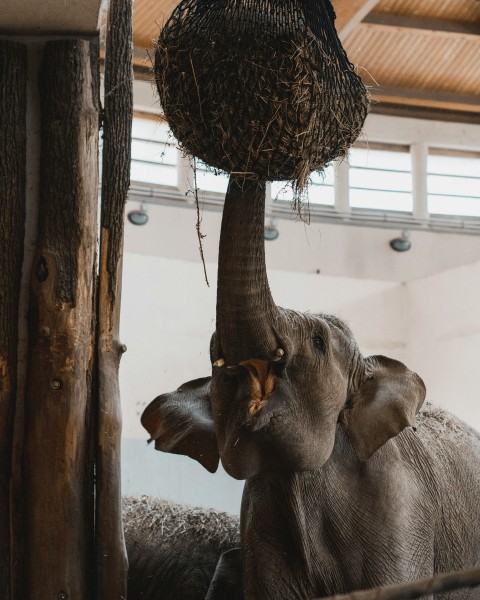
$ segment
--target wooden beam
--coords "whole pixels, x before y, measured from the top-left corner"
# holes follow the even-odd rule
[[[29,343],[23,465],[23,477],[25,488],[25,599],[40,600],[48,598],[85,600],[93,598],[94,521],[93,516],[93,462],[90,449],[91,387],[93,364],[93,300],[94,295],[98,180],[98,124],[99,116],[97,76],[98,63],[90,42],[77,39],[51,41],[46,44],[40,74],[41,122],[40,191],[37,244],[31,279],[29,317]]]
[[[480,43],[480,23],[448,20],[431,19],[390,14],[390,13],[371,12],[363,18],[363,23],[373,25],[384,27],[391,27],[427,31],[434,33],[442,33],[448,35],[477,36]]]
[[[333,0],[333,4],[336,14],[336,28],[341,40],[344,40],[347,36],[375,7],[378,4],[379,0]]]
[[[10,600],[13,596],[11,588],[11,527],[10,486],[12,463],[13,425],[17,391],[17,360],[19,308],[23,250],[26,192],[26,102],[27,54],[25,45],[8,41],[0,40],[0,248],[0,588],[3,600]]]
[[[85,35],[95,36],[98,30],[99,22],[104,3],[100,0],[82,0],[82,2],[67,2],[63,0],[42,0],[40,5],[37,0],[22,0],[22,2],[2,2],[1,13],[0,31],[6,35],[28,35],[37,36],[60,35],[64,36]]]
[[[464,111],[461,108],[457,109],[451,109],[444,107],[421,106],[417,104],[410,104],[400,103],[387,99],[382,99],[371,104],[371,113],[390,116],[429,120],[480,125],[480,112]]]
[[[387,86],[371,89],[372,97],[377,101],[394,102],[422,106],[445,108],[449,110],[460,110],[472,112],[480,112],[480,96],[447,92],[431,89],[427,89]]]
[[[120,358],[125,349],[119,339],[124,210],[127,201],[130,178],[131,132],[133,109],[133,69],[132,0],[111,0],[107,26],[105,65],[105,96],[104,107],[102,192],[99,281],[98,374],[99,387],[98,414],[96,513],[97,567],[97,600],[120,600],[126,597],[126,587],[128,567],[122,522],[120,463],[121,431],[122,423],[118,374]]]

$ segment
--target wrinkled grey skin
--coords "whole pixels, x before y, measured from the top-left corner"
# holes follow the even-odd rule
[[[216,568],[222,553],[232,551],[239,543],[239,518],[208,509],[194,508],[146,497],[140,498],[126,497],[123,501],[123,516],[129,565],[127,594],[129,600],[204,600]],[[223,595],[224,599],[237,600],[234,595]],[[241,593],[241,581],[236,584],[235,590]]]
[[[302,600],[420,578],[441,572],[480,565],[480,441],[477,434],[447,413],[423,404],[426,390],[420,377],[400,362],[381,356],[363,357],[348,327],[339,319],[326,315],[303,314],[275,307],[267,282],[263,244],[263,184],[231,180],[225,203],[220,246],[217,303],[217,329],[211,344],[212,376],[184,384],[175,392],[158,397],[147,408],[141,420],[160,450],[189,455],[214,472],[220,458],[229,475],[246,481],[241,510],[241,539],[244,587],[246,600]],[[476,598],[477,591],[466,591],[442,595],[442,600]],[[222,577],[233,577],[224,564]]]

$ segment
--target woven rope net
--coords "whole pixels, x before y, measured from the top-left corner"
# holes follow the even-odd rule
[[[165,116],[181,147],[188,153],[199,158],[212,167],[228,172],[255,176],[267,180],[293,180],[299,190],[303,187],[312,171],[321,170],[334,159],[343,155],[360,133],[368,110],[368,93],[342,47],[334,27],[334,12],[329,0],[182,0],[160,33],[155,56],[155,78]]]

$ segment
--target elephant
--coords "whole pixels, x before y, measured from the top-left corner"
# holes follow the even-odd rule
[[[204,600],[216,569],[218,565],[218,572],[223,574],[222,567],[225,557],[219,565],[220,556],[224,553],[226,558],[239,544],[239,521],[237,517],[209,509],[188,506],[144,496],[123,498],[123,517],[126,545],[129,564],[127,587],[127,596],[129,600]],[[242,593],[242,585],[240,580],[231,593],[224,594],[225,584],[221,584],[223,597],[232,600],[240,600],[241,596],[234,596]]]
[[[241,506],[241,567],[245,600],[305,600],[416,579],[480,565],[480,437],[475,431],[450,414],[425,402],[426,390],[421,378],[399,361],[383,356],[363,356],[348,325],[334,315],[301,313],[275,305],[268,283],[263,236],[265,183],[243,175],[231,176],[225,201],[220,240],[217,293],[216,329],[210,344],[212,375],[185,383],[177,391],[156,397],[145,409],[141,420],[158,450],[187,455],[213,473],[220,461],[233,478],[246,479]],[[442,595],[443,600],[475,598],[474,591],[458,591]],[[233,575],[224,564],[217,583]]]

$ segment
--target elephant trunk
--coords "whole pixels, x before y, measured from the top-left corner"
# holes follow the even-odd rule
[[[235,365],[252,358],[267,360],[273,360],[280,344],[275,332],[275,322],[278,311],[271,296],[266,271],[264,241],[265,195],[265,182],[231,175],[225,200],[220,239],[217,296],[217,347],[219,356],[223,358],[227,365]]]

